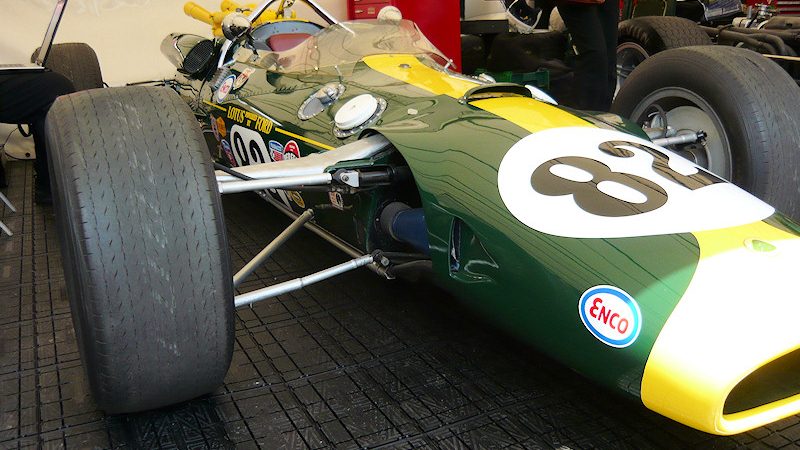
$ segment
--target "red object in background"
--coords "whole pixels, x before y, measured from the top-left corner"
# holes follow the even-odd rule
[[[779,15],[792,16],[800,16],[800,1],[796,0],[745,0],[745,5],[754,7],[754,8],[761,4],[764,4],[776,7]]]
[[[449,58],[451,58],[459,71],[461,70],[460,9],[460,0],[348,0],[348,18],[352,20],[376,18],[380,9],[386,6],[396,6],[402,13],[404,18],[415,22],[430,41],[443,53]]]
[[[748,6],[756,7],[761,4],[764,4],[776,7],[779,15],[792,16],[800,16],[800,1],[796,0],[745,0],[745,5]]]

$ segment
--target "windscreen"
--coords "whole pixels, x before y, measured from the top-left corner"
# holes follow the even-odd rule
[[[264,55],[258,63],[268,70],[286,73],[301,73],[321,71],[334,73],[343,66],[355,63],[367,56],[383,54],[403,54],[428,55],[441,64],[447,60],[421,32],[413,22],[406,20],[396,21],[362,20],[357,22],[343,22],[329,26],[292,49],[282,52],[274,52]]]

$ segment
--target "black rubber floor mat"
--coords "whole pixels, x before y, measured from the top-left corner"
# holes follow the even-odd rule
[[[793,417],[739,436],[717,437],[692,430],[648,411],[644,407],[602,389],[550,359],[502,334],[450,297],[430,285],[383,281],[364,269],[237,311],[234,357],[224,385],[206,398],[143,414],[108,417],[97,410],[91,398],[75,342],[50,208],[32,204],[31,163],[10,163],[8,196],[20,210],[17,214],[0,208],[0,219],[13,229],[14,237],[0,237],[0,448],[146,448],[341,449],[374,448],[510,449],[797,448],[800,444],[800,417]],[[224,198],[234,269],[242,266],[289,222],[254,195],[242,194]],[[348,258],[310,233],[302,232],[243,284],[240,291],[258,288],[344,261]]]
[[[115,416],[107,419],[109,436],[114,448],[121,449],[206,449],[231,449],[236,447],[228,438],[223,423],[218,414],[214,402],[209,400],[197,400],[172,407],[145,413]]]

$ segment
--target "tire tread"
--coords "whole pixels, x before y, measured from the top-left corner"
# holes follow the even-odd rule
[[[679,17],[640,17],[623,21],[619,25],[619,42],[630,41],[639,43],[651,56],[659,52],[670,49],[700,45],[712,45],[711,38],[693,22],[687,19]]]
[[[51,148],[58,221],[62,231],[68,289],[79,342],[95,399],[104,410],[113,413],[141,411],[179,402],[207,393],[221,384],[232,356],[233,316],[232,279],[223,217],[215,178],[202,135],[190,110],[175,94],[165,89],[129,87],[86,91],[60,98],[50,110],[47,128],[48,142]],[[73,241],[71,249],[64,241]]]

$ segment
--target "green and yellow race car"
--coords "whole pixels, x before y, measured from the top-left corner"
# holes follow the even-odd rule
[[[189,101],[169,89],[139,86],[87,91],[58,99],[48,118],[58,220],[70,301],[83,358],[97,403],[109,413],[141,411],[191,399],[219,387],[228,368],[233,346],[234,310],[364,266],[385,278],[426,276],[495,323],[601,385],[640,399],[647,408],[710,434],[739,433],[800,412],[800,302],[795,274],[800,255],[800,230],[793,221],[762,200],[664,147],[704,140],[702,130],[690,130],[651,141],[647,131],[615,115],[565,109],[539,89],[460,75],[414,25],[390,11],[377,20],[339,23],[312,1],[305,2],[331,23],[324,27],[287,16],[284,1],[274,12],[268,0],[245,15],[231,11],[220,24],[226,40],[173,34],[164,42],[164,51],[181,71],[183,81],[173,83]],[[237,274],[231,268],[220,194],[256,191],[295,221]],[[237,286],[303,225],[352,257],[349,261],[314,274],[255,291],[234,293]],[[664,52],[647,60],[643,66],[668,58],[736,59],[752,76],[789,77],[778,67],[741,49],[697,47]],[[774,113],[767,120],[788,139],[800,142],[796,117]],[[193,112],[202,116],[212,140],[212,156]],[[799,91],[785,98],[786,105],[800,104]],[[635,86],[636,71],[625,85]]]

